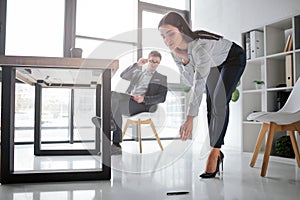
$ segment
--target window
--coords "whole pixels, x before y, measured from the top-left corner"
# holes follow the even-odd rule
[[[178,9],[184,10],[188,10],[188,1],[178,0],[140,0],[143,2],[154,4],[167,7]]]
[[[76,35],[79,35],[93,37],[107,39],[109,39],[124,32],[132,31],[137,28],[137,6],[136,1],[130,0],[131,1],[110,0],[105,2],[97,0],[77,0],[76,21]],[[136,38],[131,38],[131,42],[136,42]]]
[[[75,35],[72,39],[75,43],[75,47],[83,49],[83,57],[88,58],[99,58],[118,59],[120,68],[112,78],[112,90],[121,92],[125,92],[128,86],[128,82],[123,80],[119,76],[120,72],[133,63],[136,62],[139,56],[147,57],[151,49],[150,43],[157,42],[164,47],[159,49],[162,55],[161,67],[157,70],[164,74],[169,74],[168,78],[168,82],[173,83],[179,83],[179,73],[168,50],[166,50],[158,33],[154,41],[149,40],[146,32],[143,32],[144,36],[138,35],[138,28],[157,30],[157,25],[162,16],[168,11],[174,10],[187,14],[182,10],[188,10],[189,6],[189,0],[132,0],[128,1],[112,0],[103,2],[98,0],[77,0],[76,5]],[[7,13],[5,51],[7,55],[62,57],[64,54],[64,44],[65,24],[70,22],[65,22],[65,8],[76,1],[52,0],[7,0]],[[28,85],[22,84],[17,84],[16,93],[16,142],[33,142],[34,107],[34,88]],[[68,114],[69,98],[67,94],[66,99],[61,99],[60,109],[59,121],[65,121],[63,125],[64,133],[60,135],[59,140],[66,140],[68,137],[68,126],[67,122]],[[42,127],[43,129],[53,117],[49,114],[52,108],[43,108]],[[168,111],[173,99],[179,94],[178,99],[183,95],[180,92],[174,91],[167,102]],[[45,141],[51,140],[51,136],[47,134],[47,127],[44,129]],[[63,91],[59,89],[53,89],[54,93]],[[182,109],[176,118],[185,112]],[[75,127],[75,133],[79,131],[80,127]],[[53,97],[45,97],[45,102],[47,98],[51,99]],[[80,138],[75,135],[75,140]],[[143,47],[140,53],[139,47]],[[139,23],[142,27],[137,27]],[[140,44],[138,38],[141,37]],[[20,101],[22,104],[18,105]]]
[[[103,2],[98,0],[77,0],[75,46],[83,49],[83,57],[88,58],[118,59],[120,68],[113,78],[112,85],[112,90],[125,92],[126,88],[122,86],[124,82],[119,77],[120,71],[131,64],[136,61],[137,37],[137,0],[126,1],[112,0]]]
[[[8,0],[7,3],[6,42],[5,54],[8,55],[37,56],[44,56],[63,57],[64,18],[64,1],[60,0]]]

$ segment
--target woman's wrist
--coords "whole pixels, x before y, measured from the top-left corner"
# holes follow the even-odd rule
[[[189,114],[186,118],[186,122],[187,120],[188,122],[193,121],[194,117],[195,116],[191,116]]]

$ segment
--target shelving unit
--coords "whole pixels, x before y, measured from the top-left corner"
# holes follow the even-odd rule
[[[253,152],[261,125],[259,122],[247,121],[247,116],[251,113],[257,111],[274,111],[278,108],[277,103],[277,93],[280,91],[292,91],[293,86],[289,86],[281,85],[286,83],[286,56],[292,55],[293,67],[292,65],[293,75],[293,85],[300,76],[300,15],[295,16],[249,30],[242,33],[243,45],[246,50],[246,34],[253,30],[258,30],[263,32],[264,38],[264,43],[263,56],[256,58],[248,59],[246,68],[241,81],[242,91],[242,116],[243,120],[242,125],[242,152]],[[285,52],[284,50],[288,37],[291,33],[292,37],[292,50]],[[261,80],[265,83],[261,89],[256,89],[253,80]],[[287,133],[283,132],[275,134],[274,141]],[[264,151],[264,144],[261,150]],[[270,155],[274,155],[273,151]]]

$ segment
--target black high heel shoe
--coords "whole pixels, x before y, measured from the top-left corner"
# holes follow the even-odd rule
[[[221,174],[219,173],[223,171],[223,163],[224,155],[220,150],[220,156],[218,156],[217,164],[215,172],[211,173],[204,172],[204,173],[199,176],[202,178],[214,178],[218,172],[218,176],[219,175]],[[220,169],[220,164],[221,166],[221,170]]]

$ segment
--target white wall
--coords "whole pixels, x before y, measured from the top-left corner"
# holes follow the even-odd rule
[[[238,43],[239,43],[240,39],[240,28],[241,20],[240,9],[241,5],[239,0],[193,0],[191,13],[192,15],[192,23],[194,30],[198,29],[202,29],[214,32],[224,36],[228,39],[230,39]]]
[[[218,33],[231,40],[241,45],[241,32],[248,30],[295,15],[300,15],[300,0],[223,0],[192,0],[192,8],[191,13],[193,29],[202,29]],[[241,150],[242,114],[241,116],[242,107],[241,100],[237,101],[239,102],[231,103],[230,109],[230,120],[225,141],[225,145],[228,147],[232,147]]]
[[[245,1],[247,0],[242,0],[241,6],[241,10],[243,14],[241,16],[241,26],[240,30],[243,31],[248,30],[254,27],[256,27],[281,20],[291,16],[300,14],[300,0],[253,0]]]

